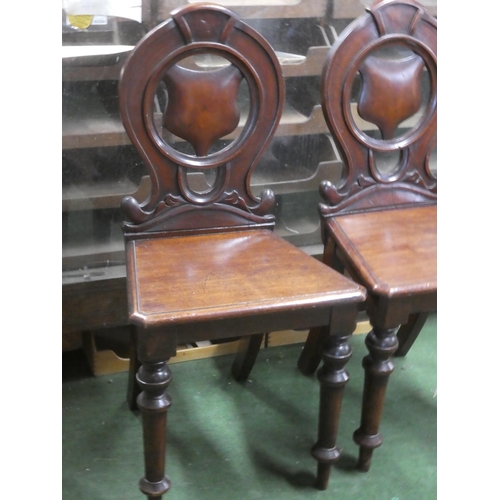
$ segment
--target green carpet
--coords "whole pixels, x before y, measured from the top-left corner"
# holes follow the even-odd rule
[[[359,424],[363,377],[361,361],[366,352],[363,334],[352,338],[353,355],[348,365],[351,378],[346,388],[338,439],[343,455],[333,467],[328,491],[319,491],[313,488],[316,463],[308,451],[316,438],[319,386],[315,377],[304,377],[295,369],[301,345],[268,348],[261,351],[248,382],[237,384],[229,374],[233,356],[224,356],[170,365],[173,379],[169,389],[173,402],[168,414],[167,474],[172,482],[172,489],[163,499],[180,500],[334,499],[343,500],[428,500],[436,498],[437,469],[436,462],[436,315],[430,318],[406,358],[395,358],[396,367],[390,381],[381,430],[385,440],[381,448],[375,450],[371,469],[367,474],[355,470],[358,449],[352,440],[352,434]],[[140,415],[129,412],[125,400],[127,375],[123,373],[110,376],[92,377],[80,350],[63,354],[62,408],[63,448],[62,492],[65,500],[128,500],[145,498],[136,487],[143,472]]]

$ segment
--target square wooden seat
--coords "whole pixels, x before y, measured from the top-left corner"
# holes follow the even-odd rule
[[[262,332],[263,322],[268,321],[267,330],[278,330],[292,326],[298,328],[329,324],[331,307],[360,298],[360,287],[351,281],[267,230],[208,234],[162,239],[143,239],[127,243],[127,279],[130,284],[129,307],[131,321],[145,328],[161,326],[176,344],[196,342],[209,336],[213,339],[243,334]]]

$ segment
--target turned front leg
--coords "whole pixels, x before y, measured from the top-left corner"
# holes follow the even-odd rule
[[[170,481],[165,475],[166,429],[167,411],[171,403],[170,397],[166,391],[167,387],[171,380],[171,373],[165,361],[153,363],[144,362],[137,373],[137,380],[142,391],[137,398],[137,403],[142,415],[145,465],[145,477],[140,480],[139,488],[150,500],[161,499],[162,495],[168,491],[170,486]]]
[[[342,399],[345,385],[350,377],[344,367],[351,356],[351,348],[348,343],[349,334],[344,336],[330,336],[325,341],[322,354],[324,364],[319,370],[317,376],[320,382],[320,407],[318,431],[318,440],[311,450],[313,457],[318,461],[316,483],[318,489],[323,490],[327,488],[332,463],[338,459],[340,453],[336,444]]]
[[[382,436],[378,433],[382,414],[389,377],[394,369],[392,357],[398,346],[398,341],[396,335],[397,328],[390,328],[384,329],[374,328],[367,336],[365,341],[369,354],[362,360],[365,373],[361,422],[360,426],[354,433],[354,440],[360,447],[358,469],[365,472],[369,470],[374,449],[382,444]]]

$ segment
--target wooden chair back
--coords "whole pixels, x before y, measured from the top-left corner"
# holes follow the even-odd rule
[[[126,239],[261,227],[274,228],[274,217],[271,213],[274,203],[274,193],[268,189],[256,198],[250,188],[251,174],[279,123],[284,101],[284,84],[280,64],[270,44],[257,32],[224,7],[208,4],[203,7],[193,5],[173,11],[171,18],[150,32],[131,53],[123,68],[119,88],[120,111],[126,132],[141,155],[150,175],[152,187],[150,197],[142,204],[129,195],[122,200],[122,208],[127,219],[123,227]],[[219,67],[206,71],[189,67],[190,57],[218,56]],[[211,172],[214,180],[208,189],[196,189],[189,180],[192,172]],[[238,94],[242,80],[246,81],[249,98],[248,114],[245,124],[241,124],[242,112],[238,104]],[[161,117],[155,111],[163,86],[168,102]],[[237,137],[217,151],[212,146],[231,133]],[[178,144],[191,145],[192,150],[176,147],[168,137]]]
[[[340,184],[336,186],[326,180],[320,185],[320,192],[326,204],[320,204],[320,212],[325,216],[339,213],[363,211],[425,203],[437,203],[437,177],[431,166],[431,156],[436,145],[437,101],[437,22],[422,6],[413,0],[383,0],[376,3],[345,30],[329,52],[321,80],[322,105],[325,119],[343,157],[345,168]]]

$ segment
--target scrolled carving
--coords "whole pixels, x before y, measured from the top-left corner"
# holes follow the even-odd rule
[[[376,180],[371,177],[361,174],[360,174],[354,183],[352,183],[349,190],[344,192],[340,191],[329,181],[322,181],[320,185],[320,195],[325,201],[331,205],[337,205],[363,189],[369,187],[376,185]]]
[[[258,204],[254,207],[252,209],[254,213],[260,216],[264,216],[269,213],[270,210],[274,207],[275,201],[275,196],[273,191],[269,189],[265,189],[260,195],[260,200]]]
[[[165,197],[164,204],[168,207],[172,207],[179,206],[179,205],[187,203],[185,199],[179,196],[175,196],[171,194],[169,194]]]
[[[357,179],[357,183],[353,184],[353,189],[351,190],[351,194],[361,189],[372,186],[372,185],[376,184],[376,180],[374,178],[366,176],[362,174],[360,174]]]
[[[344,193],[340,192],[330,181],[325,180],[320,183],[319,191],[321,196],[328,204],[333,205],[337,205],[348,196],[349,196],[351,191],[348,191]],[[354,183],[353,187],[356,185]],[[326,208],[328,209],[328,205]]]
[[[230,204],[238,207],[244,210],[248,210],[248,206],[243,198],[239,196],[237,191],[234,190],[228,193],[224,193],[224,197],[221,201],[224,203]]]
[[[269,212],[274,205],[275,201],[275,196],[273,190],[267,189],[261,193],[259,204],[249,207],[244,199],[240,196],[239,196],[237,191],[233,191],[229,193],[225,193],[224,197],[221,201],[238,207],[246,211],[250,211],[256,215],[263,216]]]
[[[417,185],[419,185],[425,188],[427,187],[423,179],[417,170],[413,170],[409,172],[408,172],[402,180],[405,181],[411,182]]]
[[[131,196],[127,196],[122,199],[121,206],[122,210],[127,218],[134,223],[143,223],[151,216],[151,212],[145,212],[136,199]]]

